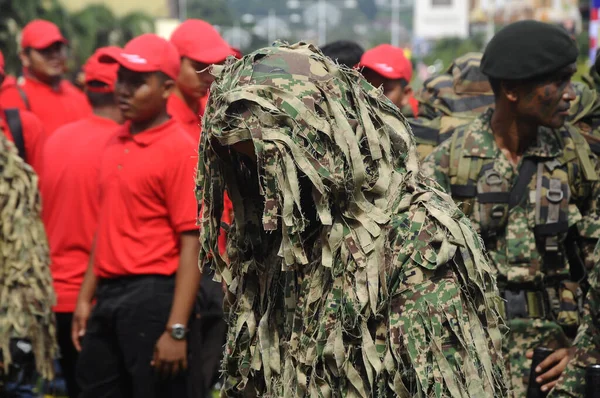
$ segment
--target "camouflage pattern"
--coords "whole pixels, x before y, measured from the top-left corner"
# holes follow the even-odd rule
[[[438,145],[447,139],[457,127],[468,123],[487,109],[494,106],[494,96],[486,76],[482,74],[479,68],[482,53],[468,53],[455,60],[444,72],[425,81],[424,86],[415,96],[419,102],[419,114],[417,119],[409,118],[409,123],[414,133],[420,158],[425,158]]]
[[[574,355],[558,382],[556,386],[549,395],[549,397],[570,397],[585,398],[585,368],[590,365],[600,364],[600,263],[597,263],[588,276],[589,288],[586,297],[581,325],[579,328],[577,336],[574,341],[575,351]],[[596,247],[597,256],[600,249],[600,243]]]
[[[14,338],[28,338],[31,342],[38,372],[44,377],[50,380],[53,376],[53,360],[57,354],[53,309],[54,295],[49,266],[49,250],[43,226],[40,217],[40,199],[37,186],[38,180],[32,168],[19,157],[15,146],[0,132],[0,347],[4,360],[5,370],[11,362],[9,346],[10,340]]]
[[[501,350],[501,320],[498,315],[500,302],[491,271],[474,230],[449,198],[433,191],[420,173],[414,142],[400,111],[377,89],[368,84],[357,71],[344,69],[328,60],[313,46],[301,43],[261,49],[236,62],[215,68],[216,76],[204,119],[197,178],[197,195],[200,206],[201,247],[200,266],[209,263],[231,292],[226,305],[229,328],[223,365],[225,381],[221,396],[252,397],[501,397],[507,395]],[[229,233],[228,264],[218,255],[217,240],[223,192],[226,188],[233,202],[235,220]],[[254,149],[255,161],[240,153],[244,144]]]
[[[578,128],[590,146],[593,152],[600,156],[600,98],[596,86],[589,80],[587,84],[576,82],[572,83],[576,93],[576,100],[572,102],[569,115],[568,122]]]
[[[477,196],[466,198],[454,194],[453,198],[470,218],[476,230],[481,232],[502,292],[513,289],[530,290],[526,296],[529,317],[512,317],[506,321],[510,331],[504,342],[504,351],[508,365],[511,382],[510,388],[516,396],[525,396],[531,361],[525,358],[525,352],[537,346],[553,348],[570,347],[570,340],[564,330],[576,328],[579,321],[577,301],[582,293],[577,284],[568,280],[574,268],[583,270],[582,264],[570,264],[566,251],[567,230],[551,237],[558,247],[557,253],[562,253],[564,260],[553,264],[551,268],[544,265],[545,243],[537,240],[533,230],[544,224],[550,217],[549,187],[554,179],[565,194],[558,204],[569,228],[575,225],[580,237],[569,237],[575,240],[586,267],[590,267],[598,260],[593,249],[600,235],[597,198],[600,193],[598,178],[598,163],[585,144],[583,137],[572,127],[565,127],[559,130],[540,128],[536,144],[526,150],[522,159],[542,159],[528,184],[524,200],[521,204],[512,208],[498,203],[486,204],[479,201],[479,192],[494,192],[485,181],[495,171],[501,180],[495,192],[509,192],[516,181],[518,172],[497,147],[491,129],[490,122],[493,112],[491,108],[469,124],[458,128],[452,137],[437,148],[423,162],[424,173],[433,177],[445,192],[452,192],[452,185],[457,184],[461,173],[468,175],[466,179],[477,185]],[[492,211],[499,211],[498,206],[504,206],[493,229],[486,229],[487,218]],[[534,313],[542,304],[545,293],[548,297],[550,314]]]

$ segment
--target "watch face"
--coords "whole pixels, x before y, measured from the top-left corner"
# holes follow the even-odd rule
[[[185,327],[182,325],[174,325],[172,328],[172,332],[171,334],[174,339],[178,340],[182,340],[185,338],[186,330],[185,332]]]

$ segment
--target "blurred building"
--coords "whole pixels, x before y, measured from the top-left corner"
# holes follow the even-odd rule
[[[68,10],[72,12],[78,11],[92,4],[102,4],[111,9],[116,16],[122,16],[132,12],[141,11],[151,16],[158,18],[164,18],[173,16],[177,9],[177,0],[59,0],[65,7]]]

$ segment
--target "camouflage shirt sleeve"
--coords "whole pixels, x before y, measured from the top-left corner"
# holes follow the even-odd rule
[[[578,191],[584,194],[579,197],[577,208],[581,215],[578,225],[578,229],[581,240],[581,248],[584,264],[587,270],[591,270],[600,260],[600,256],[598,251],[594,249],[600,237],[600,207],[598,201],[600,197],[600,180],[590,181],[582,179]],[[600,177],[600,163],[595,155],[591,155],[590,159],[594,167],[596,175]]]
[[[445,193],[450,193],[450,181],[449,177],[450,153],[451,139],[447,139],[422,161],[422,167],[423,174],[436,182]]]
[[[597,263],[589,275],[589,281],[590,287],[586,297],[583,314],[582,321],[579,327],[577,336],[574,342],[575,350],[574,356],[561,376],[557,385],[548,397],[584,397],[585,391],[585,386],[584,379],[586,366],[596,364],[600,364],[600,263]],[[596,247],[596,252],[598,252],[600,247]]]

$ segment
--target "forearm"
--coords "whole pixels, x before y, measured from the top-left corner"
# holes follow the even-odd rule
[[[94,271],[95,244],[94,240],[91,251],[87,269],[86,270],[81,288],[78,297],[78,301],[83,301],[89,304],[93,299],[95,295],[98,279]]]
[[[179,267],[177,271],[175,285],[175,291],[170,314],[167,326],[179,323],[184,325],[188,323],[197,294],[199,287],[201,276],[198,266],[198,259],[199,247],[198,234],[195,230],[194,232],[183,232],[181,239],[181,251]]]

